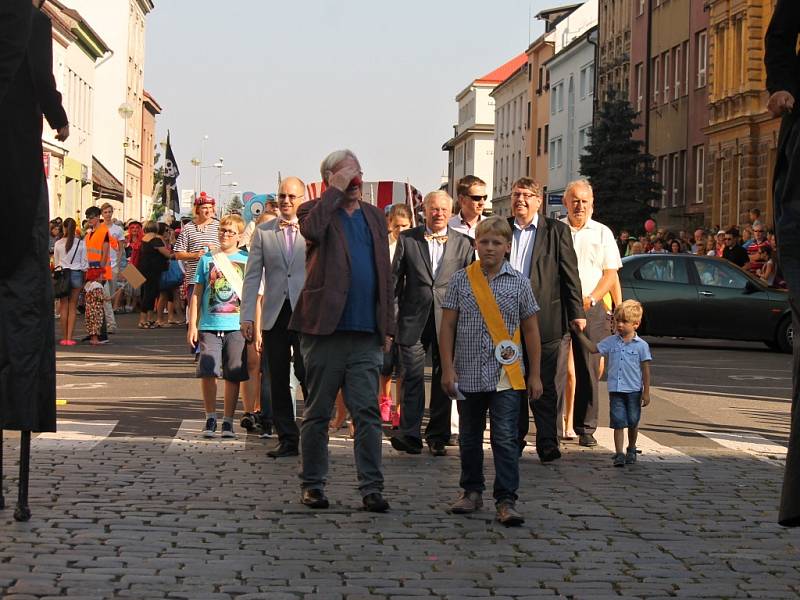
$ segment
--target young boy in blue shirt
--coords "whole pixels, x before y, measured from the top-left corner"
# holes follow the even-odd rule
[[[483,437],[488,409],[490,420],[490,437],[495,467],[494,496],[498,522],[507,526],[518,526],[524,522],[523,515],[516,510],[517,491],[519,483],[519,447],[517,437],[519,410],[524,395],[536,400],[543,393],[539,370],[541,349],[537,315],[539,308],[534,298],[529,280],[512,268],[504,257],[511,251],[512,231],[507,221],[499,216],[480,221],[476,230],[476,244],[479,261],[453,274],[443,306],[439,337],[443,389],[450,397],[458,399],[461,496],[450,507],[450,512],[458,514],[471,513],[481,508],[485,480],[483,472]],[[530,370],[525,381],[521,341],[524,337]]]
[[[610,425],[614,432],[615,453],[613,457],[613,466],[620,467],[636,462],[637,456],[636,444],[641,413],[641,408],[650,404],[650,377],[649,364],[652,358],[648,344],[637,335],[636,331],[641,323],[643,312],[642,304],[634,300],[625,300],[614,310],[617,334],[605,338],[595,345],[584,335],[579,335],[579,341],[593,352],[601,354],[606,357],[610,412]],[[628,431],[628,449],[623,454],[624,436],[626,427]]]
[[[196,376],[200,378],[206,418],[206,423],[202,433],[204,437],[214,438],[217,428],[216,399],[217,379],[221,377],[224,381],[224,414],[221,433],[222,438],[234,438],[233,420],[241,382],[248,380],[247,353],[245,340],[240,330],[240,310],[243,278],[248,255],[238,249],[238,243],[245,226],[242,218],[237,215],[228,215],[219,222],[219,248],[215,253],[208,252],[201,257],[196,268],[193,293],[190,301],[189,322],[187,340],[191,346],[199,345],[199,357]]]

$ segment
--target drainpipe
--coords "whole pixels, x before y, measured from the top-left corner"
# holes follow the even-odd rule
[[[651,79],[652,79],[651,66],[652,27],[652,8],[653,0],[648,0],[647,5],[647,22],[646,45],[646,54],[644,66],[645,76],[645,117],[644,124],[645,142],[644,150],[645,154],[649,154],[650,146],[649,142],[650,124]]]

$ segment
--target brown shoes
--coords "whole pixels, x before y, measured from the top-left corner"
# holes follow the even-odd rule
[[[480,509],[483,505],[481,493],[476,491],[463,491],[460,496],[459,499],[450,506],[449,511],[454,514],[467,514],[472,513]]]
[[[516,510],[514,502],[510,500],[503,500],[496,505],[497,517],[498,522],[508,527],[519,526],[524,523],[524,516]]]

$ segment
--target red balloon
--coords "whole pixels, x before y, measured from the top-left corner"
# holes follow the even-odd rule
[[[644,224],[644,229],[645,227],[646,232],[650,233],[654,232],[656,228],[656,224],[654,220],[650,219],[648,219]]]

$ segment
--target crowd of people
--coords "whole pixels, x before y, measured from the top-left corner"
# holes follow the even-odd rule
[[[715,227],[709,230],[701,228],[696,229],[691,235],[685,230],[674,233],[662,228],[636,237],[624,230],[620,232],[617,242],[621,257],[646,253],[686,253],[721,257],[726,259],[760,279],[769,286],[782,289],[786,287],[778,259],[775,233],[762,222],[760,209],[754,208],[749,211],[749,220],[746,224],[731,226],[726,229]]]

